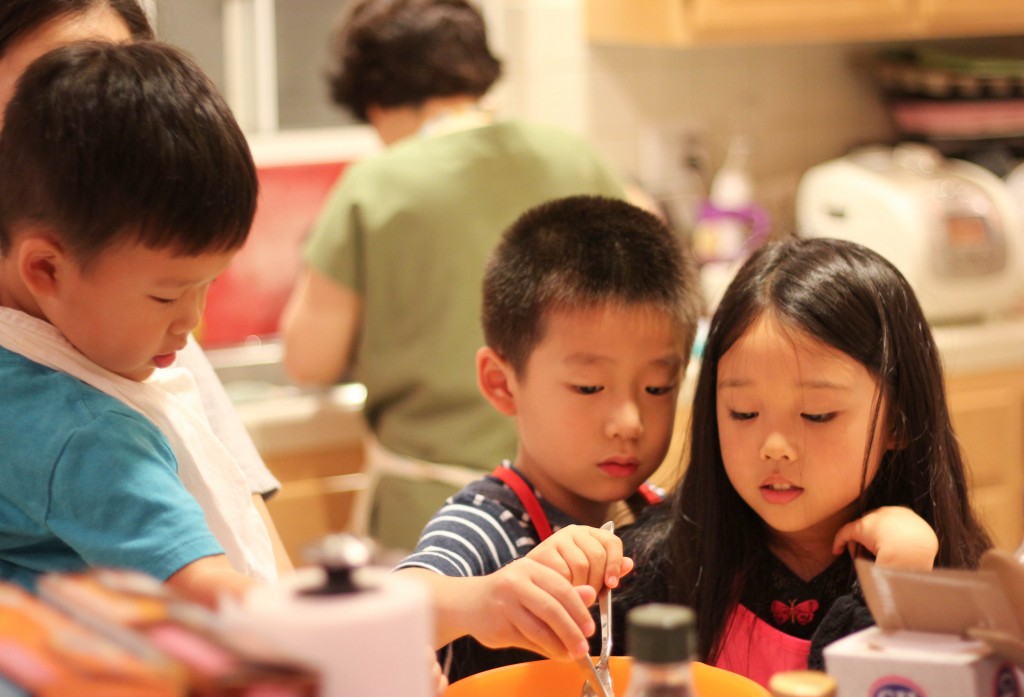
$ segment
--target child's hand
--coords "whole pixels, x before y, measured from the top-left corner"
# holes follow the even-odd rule
[[[893,568],[928,571],[932,569],[938,549],[937,536],[929,524],[909,508],[898,506],[889,506],[880,508],[842,527],[836,535],[833,546],[833,554],[839,554],[852,543],[859,543],[874,555],[877,565]]]
[[[549,657],[563,660],[585,655],[589,652],[587,639],[596,629],[588,608],[596,599],[596,592],[588,585],[575,586],[550,568],[528,557],[524,557],[487,576],[473,578],[471,586],[462,588],[468,593],[461,599],[466,609],[472,608],[472,626],[466,628],[469,634],[488,647],[518,646]]]
[[[613,533],[602,529],[579,525],[571,525],[561,529],[529,552],[525,557],[540,563],[557,572],[574,586],[588,585],[598,593],[605,587],[616,588],[620,579],[634,569],[632,559],[623,556],[621,540]]]
[[[440,664],[437,659],[436,654],[432,649],[428,649],[428,659],[431,663],[431,677],[434,682],[435,693],[438,697],[442,697],[449,684],[446,676]]]
[[[556,659],[565,660],[585,655],[589,652],[587,638],[597,629],[588,609],[603,588],[617,586],[620,578],[633,570],[633,560],[623,557],[621,540],[609,531],[577,525],[563,528],[524,556],[490,575],[474,577],[446,577],[426,569],[406,568],[395,573],[418,577],[432,587],[435,607],[435,647],[439,648],[468,633],[485,646],[494,648],[516,646]]]

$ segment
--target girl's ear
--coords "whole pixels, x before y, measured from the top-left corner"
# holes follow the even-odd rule
[[[61,268],[70,261],[58,243],[46,236],[29,234],[19,242],[17,250],[17,270],[22,281],[31,294],[37,298],[53,297],[57,292],[61,275]]]
[[[502,414],[508,416],[514,416],[517,412],[515,396],[515,374],[510,365],[496,352],[491,348],[486,346],[479,349],[476,355],[477,379],[478,387],[483,396]]]

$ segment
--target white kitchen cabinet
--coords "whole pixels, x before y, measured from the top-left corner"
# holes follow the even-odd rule
[[[586,27],[589,40],[596,43],[677,46],[729,43],[768,43],[897,40],[1024,33],[1024,4],[1016,0],[981,0],[969,3],[961,0],[744,0],[585,0]]]

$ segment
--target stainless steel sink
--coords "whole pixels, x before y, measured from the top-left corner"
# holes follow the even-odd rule
[[[343,383],[324,389],[303,389],[288,379],[282,363],[283,352],[281,342],[276,339],[227,348],[210,349],[205,352],[234,404],[235,410],[268,468],[282,482],[282,489],[266,502],[290,557],[298,563],[303,559],[302,550],[312,541],[351,524],[351,512],[359,492],[366,490],[370,478],[364,471],[364,446],[368,431],[364,417],[366,390],[361,383]]]
[[[283,348],[279,339],[269,339],[231,347],[207,349],[206,355],[228,393],[236,403],[250,401],[271,396],[308,391],[295,385],[288,379],[282,362]]]
[[[342,383],[329,388],[315,389],[300,387],[289,380],[283,367],[281,342],[277,338],[233,347],[208,349],[206,354],[257,446],[265,456],[269,454],[328,447],[339,443],[358,441],[366,435],[362,414],[366,396],[366,387],[359,383]]]

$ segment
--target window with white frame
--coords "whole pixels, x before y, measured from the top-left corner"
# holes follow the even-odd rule
[[[350,116],[330,102],[326,80],[329,56],[330,29],[346,0],[145,0],[159,38],[179,46],[193,54],[228,99],[239,121],[249,134],[264,134],[285,130],[343,126],[355,122]]]

